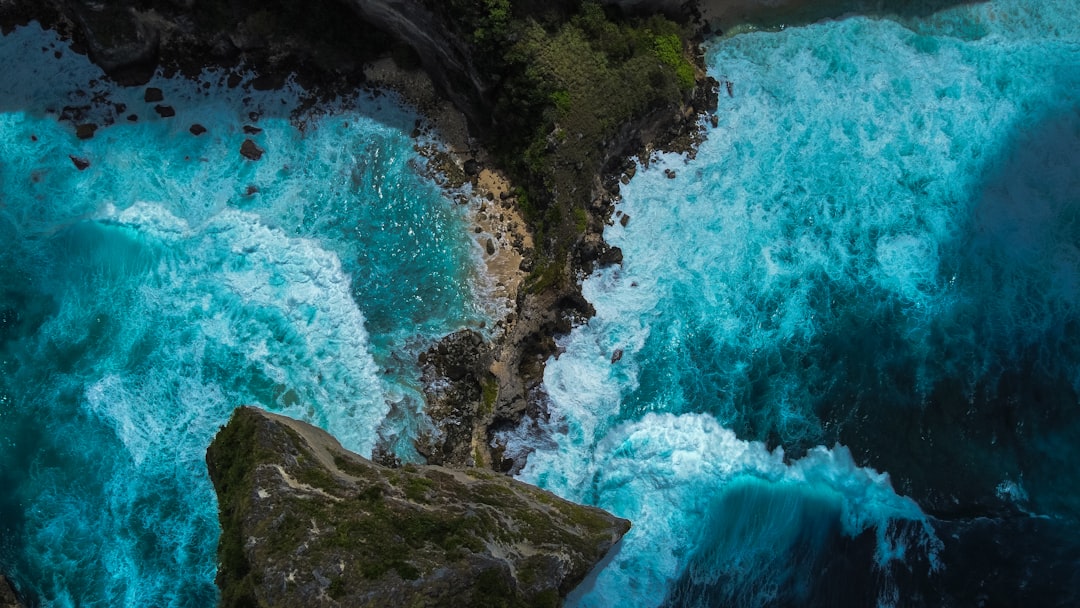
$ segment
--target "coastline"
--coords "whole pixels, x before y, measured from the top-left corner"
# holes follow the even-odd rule
[[[413,133],[418,151],[428,159],[427,172],[457,202],[470,205],[470,230],[487,276],[480,281],[498,319],[461,362],[473,371],[462,388],[470,402],[428,403],[428,412],[456,412],[447,420],[432,414],[436,436],[464,423],[472,428],[470,443],[448,449],[455,455],[444,463],[460,466],[484,466],[508,473],[522,464],[506,460],[492,442],[497,432],[517,425],[527,413],[534,419],[544,416],[543,371],[546,360],[557,353],[555,339],[594,314],[580,293],[580,279],[597,267],[620,263],[622,253],[604,243],[603,230],[611,221],[620,181],[633,168],[633,156],[646,160],[653,150],[690,152],[700,136],[701,118],[716,107],[716,83],[703,72],[699,28],[665,21],[664,28],[686,27],[680,37],[699,32],[657,68],[666,88],[652,92],[651,104],[625,114],[616,129],[590,135],[604,140],[549,145],[540,164],[523,169],[499,138],[512,135],[503,119],[528,130],[540,127],[535,101],[529,114],[513,117],[517,107],[498,106],[494,98],[476,97],[495,84],[477,80],[483,53],[502,53],[497,49],[466,48],[462,65],[458,47],[427,57],[431,49],[408,38],[418,27],[438,28],[437,37],[465,36],[476,22],[438,10],[405,24],[395,20],[403,15],[379,13],[380,4],[359,2],[351,6],[311,7],[311,13],[283,14],[267,22],[257,3],[246,3],[227,20],[206,17],[207,9],[165,5],[146,11],[55,1],[41,4],[14,2],[0,8],[0,25],[11,27],[35,19],[69,39],[120,84],[140,85],[158,69],[195,78],[205,66],[250,69],[259,74],[251,84],[256,89],[276,88],[292,77],[310,94],[304,108],[316,107],[320,101],[380,86],[394,91],[423,116]],[[692,70],[692,82],[674,90],[675,66]],[[578,114],[599,111],[606,97],[583,102]],[[370,41],[359,43],[353,40],[369,28],[375,33]],[[487,104],[491,115],[477,123],[477,109]],[[564,24],[581,17],[571,12],[555,18]],[[516,84],[527,88],[548,86],[530,81]],[[657,53],[650,42],[637,52]],[[430,384],[426,393],[430,401],[437,401]],[[490,145],[504,147],[496,155]]]
[[[363,72],[368,86],[394,91],[424,118],[424,123],[413,132],[416,150],[428,160],[429,177],[442,186],[446,195],[469,208],[469,237],[481,253],[486,274],[482,281],[491,308],[502,317],[495,323],[505,325],[507,315],[513,311],[518,292],[527,275],[521,265],[533,251],[533,239],[524,219],[516,207],[513,186],[503,171],[493,165],[489,154],[470,133],[466,117],[450,101],[439,95],[434,84],[423,70],[399,67],[391,57],[383,57],[364,65]]]

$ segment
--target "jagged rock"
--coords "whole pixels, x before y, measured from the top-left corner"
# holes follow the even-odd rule
[[[74,155],[69,155],[69,157],[73,163],[77,170],[82,171],[86,169],[90,166],[91,162],[87,158]]]
[[[607,250],[599,257],[598,262],[601,267],[621,264],[623,260],[623,253],[619,247],[612,247]]]
[[[76,136],[78,139],[85,140],[93,137],[98,127],[96,124],[90,123],[76,125]]]
[[[174,108],[172,106],[159,104],[154,106],[154,108],[158,115],[163,118],[169,118],[174,117],[176,113]]]
[[[159,88],[155,87],[148,87],[144,93],[144,101],[150,103],[162,102],[164,99],[163,91]]]
[[[249,160],[256,161],[262,158],[264,150],[260,147],[251,139],[246,139],[242,144],[240,150],[240,154]]]
[[[0,574],[0,608],[24,608],[24,604],[20,600],[9,580],[4,576]]]
[[[239,408],[207,450],[207,463],[218,497],[221,526],[217,583],[221,590],[221,606],[311,607],[412,606],[557,606],[629,528],[629,522],[598,509],[573,504],[537,488],[479,468],[461,471],[434,466],[386,468],[343,449],[329,434],[307,424],[250,407]]]
[[[198,136],[206,132],[207,130],[203,125],[196,123],[189,128],[189,130],[193,135]]]
[[[432,464],[445,464],[461,466],[482,465],[477,460],[477,448],[486,445],[485,429],[487,418],[492,412],[497,387],[485,372],[491,358],[488,347],[480,334],[472,330],[464,329],[445,337],[419,357],[428,415],[435,426],[435,432],[416,440],[416,449]]]

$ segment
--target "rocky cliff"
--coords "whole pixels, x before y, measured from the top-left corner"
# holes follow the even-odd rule
[[[455,470],[434,466],[386,468],[343,449],[329,434],[307,424],[250,407],[239,408],[208,449],[207,464],[218,495],[222,531],[217,582],[222,591],[221,606],[557,606],[629,529],[630,523],[598,509],[572,504],[538,488],[481,469]]]

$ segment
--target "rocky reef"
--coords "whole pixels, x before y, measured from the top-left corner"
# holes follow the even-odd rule
[[[222,593],[221,606],[558,606],[629,529],[631,523],[595,508],[573,504],[532,486],[481,469],[456,470],[435,466],[384,467],[346,450],[327,433],[307,424],[250,407],[239,407],[208,449],[207,463],[218,497],[222,530],[217,581]]]

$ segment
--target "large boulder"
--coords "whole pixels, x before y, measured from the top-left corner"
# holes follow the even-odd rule
[[[217,581],[222,593],[221,606],[559,606],[561,598],[577,586],[629,528],[630,524],[599,509],[572,504],[537,488],[482,469],[456,470],[433,466],[384,467],[348,451],[325,432],[307,424],[250,407],[239,408],[208,449],[207,463],[218,496],[222,531]]]

